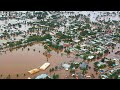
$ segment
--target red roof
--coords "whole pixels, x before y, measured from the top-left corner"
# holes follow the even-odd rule
[[[64,47],[69,47],[71,45],[69,44],[63,44]]]

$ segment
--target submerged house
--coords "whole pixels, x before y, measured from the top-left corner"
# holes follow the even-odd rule
[[[74,42],[76,43],[80,42],[80,40],[75,39]]]
[[[82,69],[86,69],[88,66],[88,64],[84,62],[82,62],[79,67]]]
[[[120,63],[119,59],[115,59],[115,58],[111,60],[115,61],[115,64],[116,66],[119,65],[119,61]]]
[[[1,44],[0,42],[0,48],[4,47],[3,46],[2,42]]]
[[[3,37],[3,35],[4,34],[0,33],[0,37]]]
[[[40,68],[40,70],[46,70],[50,65],[50,63],[44,63]]]
[[[90,60],[94,58],[94,56],[88,56],[88,60],[89,58]]]
[[[64,42],[63,47],[69,47],[71,45],[69,43],[65,43]]]
[[[106,63],[100,62],[96,65],[99,67],[102,65],[106,65]]]
[[[71,67],[70,66],[69,64],[64,64],[61,66],[65,68],[65,70],[67,70]]]
[[[27,72],[30,73],[31,75],[36,73],[39,72],[39,69],[35,68],[36,69],[33,69]]]
[[[36,79],[50,79],[51,77],[46,74],[42,74],[40,75],[35,78]]]

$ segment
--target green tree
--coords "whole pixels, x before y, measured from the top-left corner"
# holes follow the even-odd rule
[[[52,51],[49,47],[47,50],[50,55],[51,50]]]
[[[59,69],[58,68],[58,66],[55,66],[55,70]]]
[[[59,79],[59,75],[54,73],[53,75],[53,79]]]
[[[35,49],[32,50],[35,52]]]
[[[13,42],[8,42],[9,46],[10,47],[14,47],[15,45],[15,43]]]
[[[19,74],[16,74],[17,77],[19,77]]]
[[[48,45],[47,47],[45,44],[44,49],[48,49]]]
[[[110,60],[110,61],[107,62],[109,67],[110,67],[114,66],[112,65],[115,64],[115,62]]]
[[[23,47],[22,50],[23,52]]]
[[[17,25],[19,26],[19,28],[23,27],[20,25],[22,24]]]
[[[108,49],[104,51],[104,53],[108,53],[110,51]]]
[[[82,68],[82,73],[84,76],[87,72],[85,71],[88,69],[85,68],[83,70]]]
[[[31,48],[28,48],[28,52],[30,49]]]
[[[26,74],[23,75],[26,76]]]
[[[52,71],[52,69],[49,69],[50,74]]]
[[[6,78],[6,79],[10,79],[11,78],[10,73]]]
[[[70,68],[71,69],[75,66],[73,65],[75,64],[71,63]]]
[[[70,72],[71,74],[76,72],[75,71],[74,69],[70,69]]]
[[[50,69],[53,71],[54,71],[54,68]]]

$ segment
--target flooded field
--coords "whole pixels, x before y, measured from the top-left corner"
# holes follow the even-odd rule
[[[21,74],[23,76],[22,74],[27,74],[27,76],[25,77],[20,77],[22,78],[26,78],[28,76],[34,76],[36,75],[31,75],[28,73],[27,72],[32,69],[37,68],[44,64],[46,61],[47,63],[47,57],[44,55],[43,54],[46,50],[43,48],[45,47],[40,44],[36,44],[32,46],[28,46],[22,50],[22,48],[18,49],[19,50],[14,50],[10,52],[11,51],[7,51],[6,54],[3,52],[2,53],[0,56],[0,76],[1,74],[5,76],[10,74],[11,76],[11,77],[16,75],[17,74]],[[47,73],[48,72],[49,74],[49,69],[52,67],[54,67],[61,64],[62,63],[67,62],[71,60],[73,60],[73,58],[69,58],[65,55],[61,56],[61,53],[58,53],[54,51],[52,51],[50,52],[51,56],[52,57],[48,58],[48,62],[51,64],[50,67],[46,68],[48,69],[44,71],[41,71],[38,73],[40,74],[40,72],[43,73]],[[30,50],[27,49],[29,48]],[[35,52],[34,50],[35,48]]]
[[[67,57],[67,55],[60,56],[62,55],[60,54],[64,52],[63,51],[58,53],[54,51],[54,50],[50,52],[51,56],[49,59],[48,57],[48,62],[47,60],[47,57],[42,53],[45,53],[46,50],[45,50],[43,45],[41,44],[35,44],[32,46],[26,46],[28,47],[21,49],[23,48],[20,48],[16,50],[10,51],[12,52],[8,51],[6,53],[2,52],[2,54],[0,56],[0,62],[1,60],[0,67],[0,77],[1,79],[5,78],[9,75],[10,75],[12,79],[27,79],[29,77],[33,78],[37,76],[38,75],[45,73],[51,76],[55,73],[60,75],[60,78],[63,79],[64,79],[66,75],[69,76],[69,71],[65,71],[64,69],[59,69],[61,70],[54,71],[50,73],[49,70],[50,68],[54,68],[56,66],[61,66],[61,63],[69,62],[74,60],[75,61],[80,62],[81,60],[80,58],[76,59],[73,58],[75,57],[71,55],[71,57]],[[51,65],[44,71],[40,71],[37,73],[33,75],[30,75],[28,72],[29,70],[40,67],[42,65],[47,62],[51,63]],[[120,56],[118,55],[113,54],[120,49],[117,48],[120,46],[120,44],[117,44],[115,48],[112,53],[112,51],[111,49],[110,51],[111,53],[106,56],[106,57],[111,58],[116,58],[120,59]],[[93,69],[93,65],[94,61],[93,61],[89,63],[89,66],[91,66],[91,68],[88,72],[88,75],[94,74],[94,75],[97,79],[98,77],[94,71]],[[78,70],[77,72],[79,73],[80,71]],[[19,76],[16,75],[18,74]],[[29,51],[28,49],[29,47]],[[2,78],[1,76],[2,74]]]

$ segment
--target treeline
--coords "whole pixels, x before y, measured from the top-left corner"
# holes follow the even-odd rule
[[[19,41],[15,42],[9,42],[7,43],[9,46],[10,47],[18,46],[22,44],[22,41]]]
[[[58,35],[59,39],[67,39],[71,40],[72,38],[72,36],[69,36],[64,34],[60,31],[57,33],[56,34],[57,37]]]
[[[27,42],[37,41],[37,42],[46,40],[47,39],[51,40],[52,36],[49,34],[44,35],[46,36],[40,36],[36,35],[30,36],[27,40]]]

